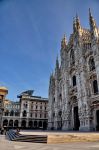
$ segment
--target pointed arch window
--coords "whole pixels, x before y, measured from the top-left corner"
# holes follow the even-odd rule
[[[71,49],[70,56],[70,61],[71,65],[75,64],[75,58],[74,51],[75,50]]]
[[[55,111],[53,114],[53,117],[55,117]]]
[[[98,85],[97,80],[94,80],[93,82],[93,86],[94,94],[97,94],[98,92]]]
[[[74,75],[72,79],[73,79],[73,86],[76,86],[76,76]]]
[[[94,58],[92,56],[89,60],[89,67],[90,71],[93,71],[95,69],[95,65]]]
[[[53,102],[55,102],[55,96],[53,99]]]
[[[62,95],[60,93],[59,98],[61,102],[62,100]]]

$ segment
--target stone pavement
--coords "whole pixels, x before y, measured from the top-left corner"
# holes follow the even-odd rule
[[[98,142],[99,140],[99,132],[67,132],[63,131],[65,132],[61,131],[42,131],[26,130],[21,130],[21,131],[20,133],[24,135],[46,135],[48,136],[47,141],[48,144],[57,144],[72,142],[72,143],[75,142]]]
[[[84,142],[74,143],[58,144],[41,144],[22,142],[16,142],[10,141],[7,139],[5,139],[5,136],[1,135],[0,136],[0,150],[99,150],[99,142]]]

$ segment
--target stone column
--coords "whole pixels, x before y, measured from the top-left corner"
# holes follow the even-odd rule
[[[71,119],[71,127],[73,130],[74,126],[74,106],[72,106],[72,110]]]
[[[20,117],[19,121],[19,125],[17,126],[21,127],[21,123],[22,121]]]
[[[29,121],[27,117],[26,122],[26,128],[28,128],[28,125]]]

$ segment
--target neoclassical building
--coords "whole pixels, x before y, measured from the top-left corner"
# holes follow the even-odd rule
[[[4,109],[4,102],[5,98],[8,93],[8,89],[5,87],[1,86],[0,89],[0,129],[2,125],[2,117]]]
[[[47,129],[48,120],[47,111],[48,100],[47,98],[43,98],[39,96],[33,96],[33,91],[31,90],[27,90],[29,91],[22,92],[19,96],[18,94],[19,101],[17,102],[12,101],[8,100],[5,100],[4,103],[4,110],[2,118],[2,122],[3,126],[5,125],[12,128],[12,127],[17,128],[15,127],[25,128],[38,129],[36,128],[43,129]]]
[[[19,126],[20,118],[20,102],[19,101],[17,102],[12,101],[7,99],[5,99],[4,102],[4,109],[2,119],[2,125],[4,126],[5,125],[9,127],[18,127]]]
[[[61,42],[60,58],[60,62],[59,62],[57,57],[56,63],[55,72],[51,74],[50,78],[49,89],[49,96],[48,117],[48,128],[58,130],[56,129],[66,130],[70,130],[91,131],[99,130],[99,29],[97,26],[96,22],[89,9],[89,22],[90,28],[86,29],[81,26],[79,16],[78,18],[77,14],[73,21],[73,33],[71,34],[68,43],[66,40],[66,36],[64,36]]]

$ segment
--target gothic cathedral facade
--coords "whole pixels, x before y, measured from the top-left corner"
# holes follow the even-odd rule
[[[73,32],[70,36],[69,42],[67,44],[66,37],[67,36],[64,36],[61,42],[61,46],[60,55],[61,59],[59,64],[58,57],[56,60],[56,65],[54,73],[52,73],[50,77],[49,88],[49,97],[48,118],[48,129],[58,130],[69,130],[90,131],[94,131],[99,130],[99,29],[96,24],[96,22],[89,9],[89,19],[90,29],[86,29],[81,26],[79,18],[76,14],[76,16],[73,21]]]

